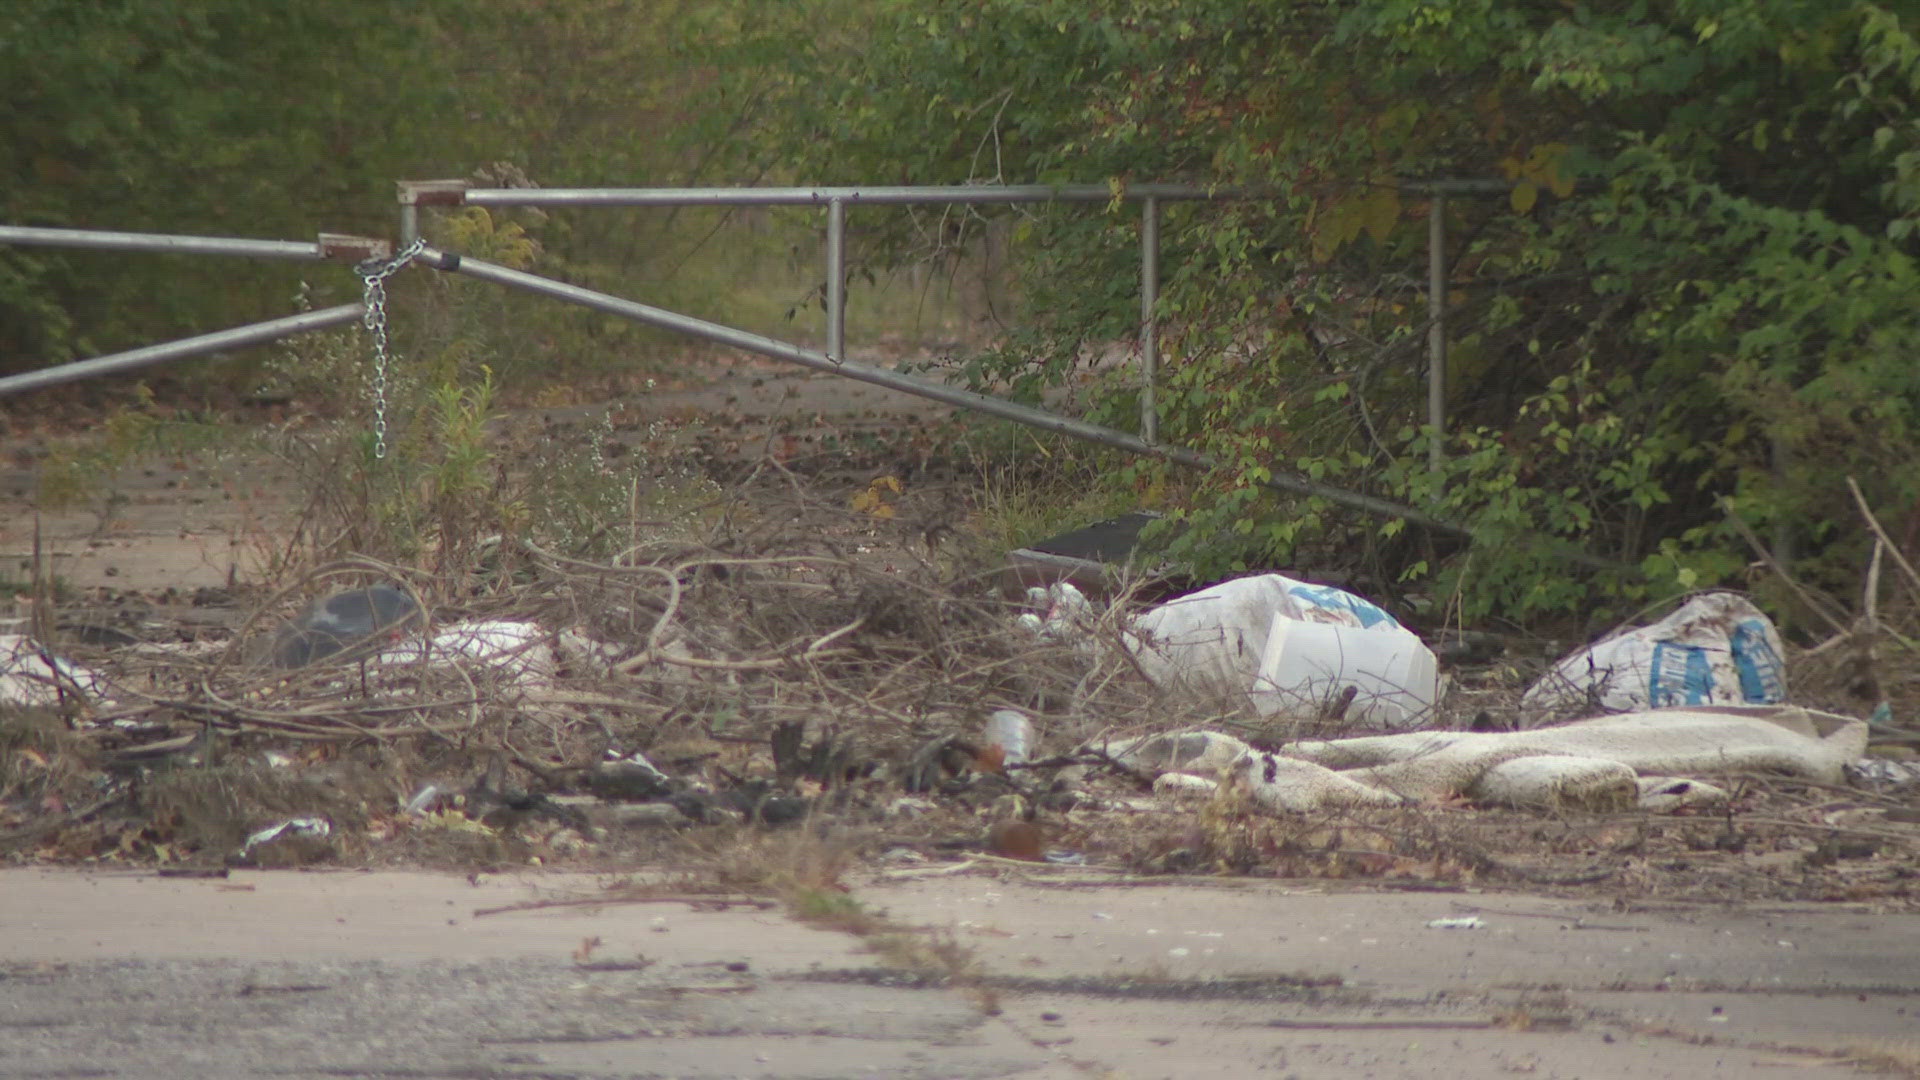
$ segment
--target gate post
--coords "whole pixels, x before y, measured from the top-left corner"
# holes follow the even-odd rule
[[[423,206],[461,206],[469,186],[465,180],[452,180],[397,181],[396,185],[400,212],[400,230],[399,245],[404,247],[419,238],[419,224],[418,207]]]
[[[1150,444],[1158,442],[1158,423],[1155,389],[1158,361],[1156,311],[1159,287],[1158,263],[1159,245],[1159,199],[1153,195],[1142,198],[1141,243],[1141,323],[1140,335],[1141,363],[1140,431],[1142,440]]]
[[[1444,247],[1444,219],[1445,197],[1437,184],[1432,190],[1429,225],[1429,276],[1428,309],[1429,328],[1428,417],[1430,429],[1429,464],[1437,480],[1446,460],[1443,442],[1445,423],[1445,379],[1446,359],[1445,318],[1447,268]]]
[[[826,355],[837,362],[846,360],[844,339],[845,325],[845,200],[837,197],[828,200],[828,222],[826,251],[827,273],[825,303],[827,310]]]

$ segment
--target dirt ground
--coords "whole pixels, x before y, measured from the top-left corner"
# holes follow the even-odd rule
[[[52,573],[75,589],[142,597],[169,591],[182,595],[259,580],[298,508],[298,480],[292,468],[267,456],[180,456],[142,460],[111,477],[98,494],[71,507],[34,516],[35,469],[54,440],[85,434],[85,420],[64,416],[56,437],[35,426],[23,405],[10,402],[0,452],[0,577],[24,582],[31,574],[36,529]],[[522,421],[538,418],[561,437],[584,444],[614,409],[614,439],[632,446],[651,436],[683,434],[678,443],[702,458],[749,461],[774,450],[822,459],[843,447],[867,445],[901,448],[879,467],[908,465],[915,447],[926,450],[938,440],[951,410],[930,402],[861,383],[755,359],[688,361],[684,377],[652,379],[613,398],[582,403],[562,394],[558,403],[510,410]],[[873,471],[873,453],[851,468]],[[878,357],[855,355],[870,364]]]
[[[1553,819],[1453,807],[1257,829],[1246,877],[1211,877],[1190,823],[1124,810],[1058,812],[1047,837],[1087,865],[1020,864],[980,854],[979,828],[1006,807],[988,797],[882,829],[847,868],[795,885],[766,873],[735,893],[715,890],[710,849],[696,869],[690,844],[653,828],[586,850],[566,828],[470,851],[467,873],[422,872],[417,847],[343,839],[339,869],[265,872],[187,861],[198,877],[176,877],[177,845],[125,821],[40,850],[0,872],[0,1076],[765,1077],[1542,1076],[1791,1076],[1854,1069],[1920,1076],[1920,915],[1916,915],[1914,820],[1859,792],[1763,784],[1742,790],[1739,817]],[[43,445],[15,413],[0,463],[0,579],[25,581],[38,549],[71,591],[62,614],[155,635],[218,642],[243,623],[298,507],[292,474],[256,457],[143,461],[118,476],[113,500],[36,517],[27,510]],[[875,572],[891,573],[895,553],[965,516],[965,484],[938,475],[946,410],[862,385],[741,360],[622,396],[616,439],[679,446],[729,485],[757,458],[796,464],[785,480],[842,511],[805,522]],[[394,803],[431,771],[415,757],[396,765],[387,745],[299,755],[301,766]],[[845,504],[876,476],[906,477],[900,519],[876,529]],[[561,401],[523,410],[566,439],[605,426],[606,402]],[[763,861],[816,842],[796,829],[764,836]],[[390,828],[391,808],[348,813],[370,836]],[[732,743],[707,741],[688,757],[734,761]],[[41,837],[12,810],[0,838]],[[234,737],[248,753],[273,745],[251,729]],[[1,632],[27,625],[24,596]],[[500,872],[536,860],[560,870]]]

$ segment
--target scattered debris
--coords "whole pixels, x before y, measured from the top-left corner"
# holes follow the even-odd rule
[[[1444,917],[1430,920],[1425,924],[1428,929],[1451,930],[1476,930],[1485,928],[1487,924],[1477,916],[1465,916],[1461,917]]]
[[[1920,762],[1874,758],[1864,758],[1846,765],[1846,778],[1856,786],[1888,793],[1913,791],[1920,788]]]
[[[306,865],[330,858],[333,853],[331,824],[326,818],[308,816],[288,819],[250,834],[232,861],[233,866],[286,867]]]
[[[698,853],[743,882],[765,882],[771,853],[832,847],[827,862],[877,856],[919,872],[1063,876],[1239,873],[1336,876],[1432,887],[1507,880],[1537,887],[1606,880],[1635,895],[1751,895],[1919,902],[1920,824],[1889,795],[1913,790],[1901,760],[1859,761],[1852,720],[1794,709],[1670,709],[1514,733],[1406,732],[1360,739],[1299,740],[1338,726],[1464,725],[1462,694],[1446,701],[1425,650],[1396,651],[1413,636],[1362,597],[1269,575],[1135,612],[1131,598],[1094,602],[1068,582],[1039,592],[1022,620],[991,579],[916,570],[895,552],[846,556],[805,538],[756,536],[717,547],[659,542],[596,564],[502,543],[513,577],[448,595],[448,623],[437,627],[373,585],[357,594],[374,633],[351,638],[353,611],[322,603],[306,666],[247,667],[215,632],[133,646],[79,644],[29,685],[46,692],[63,669],[97,692],[84,711],[41,708],[27,720],[0,711],[0,849],[9,859],[137,861],[179,869],[405,861],[472,871],[538,865],[614,871]],[[1511,712],[1521,676],[1505,667],[1470,673],[1475,702]],[[1386,654],[1416,694],[1368,682]],[[1315,650],[1324,630],[1337,631],[1337,665]],[[371,566],[367,580],[410,580],[409,571]],[[1854,784],[1840,800],[1819,785]]]
[[[1134,511],[1048,538],[1008,552],[1008,571],[1011,578],[1031,593],[1045,587],[1064,585],[1078,593],[1110,599],[1130,576],[1145,570],[1150,576],[1148,585],[1168,579],[1163,567],[1142,567],[1136,557],[1143,531],[1163,516],[1149,511]]]
[[[471,668],[499,676],[525,687],[545,684],[555,677],[561,665],[554,648],[555,635],[535,622],[509,620],[474,620],[455,623],[437,630],[430,639],[402,641],[385,648],[372,659],[376,666],[447,665]]]
[[[994,711],[989,717],[983,738],[989,748],[998,748],[1001,766],[1010,767],[1025,764],[1029,759],[1036,740],[1031,720],[1023,713],[1009,708]]]
[[[597,763],[584,772],[580,779],[581,786],[600,799],[616,802],[643,802],[668,796],[676,790],[670,778],[658,769],[642,754],[636,751],[623,757]]]
[[[107,696],[108,686],[103,674],[58,656],[27,635],[0,633],[0,706],[26,707],[56,705],[69,698],[85,701],[96,701]]]
[[[442,804],[451,802],[454,793],[445,790],[439,785],[430,783],[423,786],[403,807],[404,812],[412,816],[424,816],[442,809]]]
[[[1230,735],[1206,730],[1189,730],[1144,736],[1112,742],[1095,742],[1082,746],[1082,752],[1098,751],[1120,765],[1154,774],[1169,772],[1201,774],[1212,773],[1229,766],[1250,752],[1249,744]]]
[[[1089,642],[1093,632],[1094,615],[1092,605],[1081,591],[1070,582],[1059,582],[1045,588],[1035,587],[1026,590],[1027,611],[1018,616],[1016,624],[1040,639],[1084,646]]]
[[[1037,826],[1027,821],[1002,822],[989,829],[985,846],[989,853],[1005,858],[1034,862],[1045,861],[1041,835]]]
[[[272,648],[272,661],[281,668],[300,668],[332,658],[347,659],[361,656],[420,620],[421,610],[412,597],[392,585],[384,583],[361,589],[337,593],[316,600],[310,607],[280,629]]]

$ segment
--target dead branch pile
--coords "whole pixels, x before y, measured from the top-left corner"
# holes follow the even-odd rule
[[[1559,820],[1431,806],[1287,821],[1219,803],[1202,810],[1144,800],[1139,777],[1109,769],[1078,803],[1045,803],[1049,782],[1093,736],[1223,725],[1268,744],[1299,733],[1265,728],[1243,709],[1156,693],[1118,647],[1117,604],[1072,645],[1021,629],[992,562],[915,548],[913,528],[821,529],[817,504],[751,531],[718,526],[701,539],[645,539],[610,558],[582,558],[518,539],[473,545],[485,560],[463,575],[437,575],[361,558],[330,563],[259,602],[232,634],[192,646],[62,647],[100,676],[91,688],[52,668],[61,704],[0,721],[0,858],[117,858],[220,863],[264,827],[318,816],[332,823],[341,856],[487,865],[580,853],[593,829],[557,799],[638,795],[681,826],[717,804],[762,823],[812,814],[836,790],[835,813],[882,824],[876,851],[905,844],[924,854],[1038,820],[1047,842],[1148,872],[1246,872],[1348,877],[1426,887],[1501,881],[1537,889],[1606,883],[1649,896],[1741,893],[1891,900],[1908,894],[1917,845],[1894,800],[1862,793],[1751,787],[1723,815],[1649,823],[1634,814]],[[274,666],[272,641],[309,597],[376,583],[403,590],[425,616],[418,625],[303,667]],[[1473,710],[1509,711],[1529,673],[1502,666],[1460,676],[1442,727],[1464,727]],[[1005,707],[1033,717],[1041,769],[1003,770],[979,737],[989,714]],[[666,806],[653,767],[689,782],[672,790],[703,799]],[[1881,654],[1876,668],[1896,702],[1909,683]],[[900,824],[899,801],[926,792],[918,829]],[[1908,637],[1895,630],[1874,639],[1904,649]],[[380,841],[407,841],[378,857]]]

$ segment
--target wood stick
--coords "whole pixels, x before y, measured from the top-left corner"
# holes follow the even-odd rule
[[[480,917],[504,913],[571,907],[597,907],[624,904],[683,903],[695,908],[723,908],[743,906],[764,910],[779,906],[775,900],[748,896],[705,896],[694,894],[690,895],[616,896],[584,899],[531,901],[475,910],[472,915]]]
[[[1871,509],[1855,479],[1849,475],[1847,483],[1857,505],[1871,530],[1892,556],[1896,563],[1904,572],[1915,590],[1916,595],[1920,595],[1920,575],[1892,541]]]

